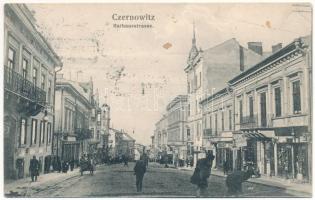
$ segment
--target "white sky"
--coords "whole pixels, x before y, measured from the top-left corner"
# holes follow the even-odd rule
[[[92,77],[96,88],[98,88],[102,102],[106,101],[111,105],[112,113],[112,123],[114,128],[127,130],[139,143],[149,144],[156,123],[163,113],[168,102],[179,94],[186,94],[186,75],[183,71],[191,45],[192,31],[192,22],[195,21],[197,46],[206,49],[234,37],[244,46],[250,41],[259,41],[263,42],[264,51],[271,51],[271,45],[281,42],[285,45],[300,36],[311,34],[311,15],[310,8],[302,6],[293,6],[289,4],[137,4],[28,4],[29,8],[35,11],[35,15],[39,28],[48,39],[57,53],[61,56],[64,64],[63,76],[76,80],[85,81]],[[113,28],[112,14],[127,15],[148,14],[155,15],[156,20],[152,22],[146,22],[153,25],[153,29],[117,29]],[[168,42],[173,46],[167,49],[162,46]],[[145,87],[145,92],[142,96],[142,87]],[[80,70],[84,73],[75,73]]]

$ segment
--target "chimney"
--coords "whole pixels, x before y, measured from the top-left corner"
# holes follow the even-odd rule
[[[280,50],[281,48],[282,50],[282,43],[279,43],[275,45],[272,45],[272,53],[274,53]]]
[[[255,52],[260,55],[264,54],[263,53],[262,42],[248,42],[248,49],[249,49]]]

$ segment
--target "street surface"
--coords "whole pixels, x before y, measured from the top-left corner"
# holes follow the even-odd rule
[[[170,168],[163,168],[163,166],[155,163],[150,163],[147,172],[144,177],[143,193],[136,193],[135,178],[133,171],[134,164],[132,161],[127,168],[123,164],[105,165],[97,166],[97,170],[93,176],[87,172],[81,177],[78,171],[62,175],[65,178],[52,180],[48,183],[33,183],[27,190],[27,196],[30,197],[126,197],[130,196],[153,197],[194,197],[196,187],[190,183],[190,178],[193,171]],[[259,184],[245,182],[243,185],[243,193],[239,197],[291,197],[294,195],[287,192],[283,189]],[[213,197],[226,197],[225,177],[211,175],[209,181],[208,196]],[[57,176],[61,174],[55,173]]]

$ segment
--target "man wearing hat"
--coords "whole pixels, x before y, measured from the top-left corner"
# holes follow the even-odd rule
[[[144,175],[146,171],[146,164],[142,155],[139,159],[138,155],[135,159],[137,160],[134,168],[134,175],[136,175],[136,182],[137,192],[142,192],[142,184]]]

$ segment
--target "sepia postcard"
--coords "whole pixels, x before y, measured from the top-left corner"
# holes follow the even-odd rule
[[[70,3],[64,2],[2,3],[3,19],[3,79],[1,83],[3,107],[3,148],[3,169],[3,198],[70,198],[120,197],[133,198],[143,197],[150,198],[212,197],[221,198],[263,198],[312,197],[312,124],[313,120],[312,39],[313,11],[312,3],[222,3],[218,2],[200,3],[122,3],[94,2]]]

